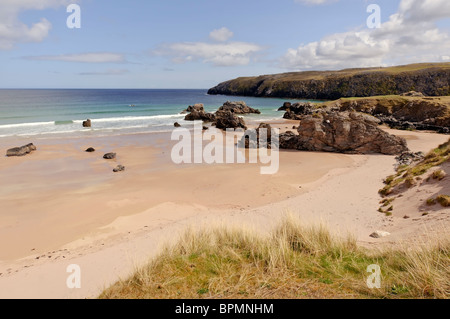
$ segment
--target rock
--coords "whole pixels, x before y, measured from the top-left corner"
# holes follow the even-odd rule
[[[237,102],[232,102],[228,101],[224,103],[222,107],[220,107],[218,111],[229,111],[236,114],[258,114],[262,113],[259,110],[251,108],[252,107],[247,106],[245,102],[241,101]]]
[[[286,133],[280,134],[280,138],[279,141],[280,145],[280,149],[292,149],[296,150],[299,149],[299,142],[298,135],[291,131],[287,131]]]
[[[241,128],[245,130],[247,129],[245,122],[242,118],[235,115],[235,113],[228,111],[226,111],[220,110],[216,112],[215,117],[216,118],[214,123],[215,123],[216,128],[224,130],[229,129],[234,129]]]
[[[216,117],[214,114],[210,113],[206,113],[203,111],[201,111],[193,110],[190,114],[186,115],[185,120],[188,121],[196,121],[211,122],[215,121]]]
[[[200,104],[196,104],[192,106],[189,106],[185,111],[186,113],[190,113],[194,111],[203,112],[205,112],[204,107],[204,105],[199,103]]]
[[[381,231],[377,231],[373,233],[370,236],[370,237],[378,239],[390,236],[391,234],[389,232]]]
[[[116,159],[116,153],[108,153],[104,155],[103,158],[106,159],[110,160],[112,159]]]
[[[289,108],[290,110],[290,108],[292,104],[289,102],[285,102],[282,107],[279,108],[278,111],[287,111]]]
[[[87,149],[86,150],[85,152],[91,153],[97,151],[93,148],[91,147]]]
[[[397,167],[404,165],[408,165],[408,166],[416,162],[418,162],[424,159],[425,158],[425,154],[422,152],[403,152],[402,154],[396,157],[397,163]]]
[[[113,169],[113,173],[114,171],[115,173],[125,171],[125,167],[122,165],[118,165],[117,167]]]
[[[272,140],[271,140],[273,132],[271,125],[265,123],[261,123],[258,128],[254,131],[247,131],[246,133],[240,141],[239,144],[240,147],[255,149],[262,147],[269,149],[273,148],[272,147]],[[262,134],[266,134],[266,141],[261,141],[264,143],[260,146],[260,138],[261,132],[265,132]]]
[[[203,126],[202,130],[205,131],[209,129],[207,126]]]
[[[18,147],[12,148],[7,150],[6,155],[8,157],[15,157],[15,156],[19,157],[24,156],[32,152],[37,150],[36,146],[33,146],[35,145],[31,143],[20,147]]]
[[[414,91],[410,91],[405,93],[400,94],[400,96],[413,97],[424,97],[426,96],[422,93]]]
[[[287,112],[285,113],[283,117],[284,119],[299,120],[305,115],[309,115],[314,113],[318,111],[314,104],[310,102],[305,102],[307,103],[296,103],[290,106],[286,109]]]
[[[315,114],[302,116],[298,130],[297,142],[292,141],[293,135],[282,136],[283,143],[280,142],[280,147],[295,146],[297,150],[318,151],[357,154],[364,154],[379,153],[387,155],[397,155],[409,151],[405,139],[389,134],[378,128],[379,120],[369,115],[353,112],[347,112],[324,111]]]
[[[182,126],[177,122],[175,124],[174,122],[174,127],[178,128]]]
[[[93,125],[92,124],[90,119],[87,120],[83,122],[83,127],[88,128],[89,128]]]

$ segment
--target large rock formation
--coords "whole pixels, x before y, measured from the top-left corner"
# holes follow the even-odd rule
[[[252,131],[247,131],[240,141],[238,145],[240,147],[252,149],[263,148],[272,149],[272,136],[274,133],[272,128],[270,124],[261,123],[257,129]],[[280,145],[276,145],[277,148]]]
[[[203,111],[193,110],[192,112],[187,115],[186,114],[185,120],[188,121],[197,121],[210,122],[214,122],[216,118],[216,116],[212,113],[207,113]]]
[[[247,129],[245,122],[241,117],[237,116],[233,112],[229,111],[220,110],[215,113],[215,120],[214,125],[215,123],[216,128],[224,130],[229,129],[229,128],[234,129],[241,128],[245,130]]]
[[[24,146],[12,148],[7,150],[6,156],[9,157],[19,156],[18,157],[24,156],[31,153],[32,152],[37,150],[36,146],[33,146],[35,145],[31,143]]]
[[[281,74],[268,75],[253,77],[243,77],[221,83],[208,91],[208,94],[216,94],[242,96],[255,96],[289,98],[317,99],[322,100],[333,100],[345,97],[365,97],[381,95],[396,95],[411,91],[413,89],[428,96],[441,96],[450,95],[450,63],[428,63],[385,68],[351,69],[336,71],[319,71],[293,72]]]
[[[233,102],[228,101],[223,104],[223,106],[219,108],[219,111],[229,111],[236,114],[258,114],[262,113],[258,110],[250,107],[243,101]]]
[[[353,112],[326,112],[324,111],[313,115],[305,115],[302,119],[298,128],[298,136],[291,132],[282,134],[280,138],[280,148],[313,151],[318,151],[333,152],[355,154],[362,154],[379,153],[389,155],[397,155],[409,150],[404,139],[389,134],[378,128],[379,120],[369,115]]]
[[[285,103],[282,108],[278,109],[281,110],[286,110],[286,112],[283,117],[285,119],[295,120],[299,120],[305,115],[309,115],[314,113],[315,112],[319,111],[315,106],[314,104],[310,102],[305,102],[307,103],[296,103],[292,105],[289,103]]]
[[[197,121],[212,122],[216,119],[215,118],[214,114],[210,113],[206,113],[204,109],[204,105],[199,103],[189,107],[180,114],[190,113],[185,116],[185,121]]]
[[[363,112],[375,116],[381,120],[383,124],[389,125],[391,128],[411,130],[432,130],[441,133],[450,133],[450,97],[428,97],[424,98],[418,97],[396,96],[389,96],[387,97],[376,97],[352,99],[341,99],[331,102],[325,103],[326,108],[344,111],[354,111]]]
[[[190,113],[194,111],[202,112],[206,111],[204,109],[204,104],[199,103],[192,106],[190,106],[185,110],[180,113],[183,114]]]

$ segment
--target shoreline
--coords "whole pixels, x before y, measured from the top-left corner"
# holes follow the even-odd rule
[[[67,168],[67,160],[76,167],[66,179],[80,179],[68,184],[63,198],[58,199],[59,208],[73,206],[73,199],[84,214],[74,214],[60,223],[87,221],[88,227],[77,225],[78,232],[69,236],[66,232],[55,245],[55,236],[50,239],[54,246],[34,251],[25,246],[22,254],[0,263],[0,286],[6,287],[0,297],[7,298],[94,298],[107,285],[129,274],[136,265],[141,264],[158,252],[162,245],[172,241],[189,225],[197,227],[214,224],[238,224],[266,231],[288,211],[301,216],[307,222],[326,222],[332,230],[340,233],[353,232],[361,244],[371,245],[376,242],[389,242],[392,238],[380,241],[371,240],[368,236],[372,231],[393,227],[392,219],[376,212],[379,199],[377,192],[384,178],[393,172],[394,157],[377,155],[351,155],[296,152],[282,152],[279,176],[262,179],[255,174],[259,167],[230,165],[175,167],[168,162],[167,146],[162,135],[151,139],[145,135],[137,136],[95,138],[101,146],[92,158],[82,152],[85,141],[78,141],[67,150],[43,146],[43,151],[61,155]],[[431,144],[449,137],[432,133],[392,131],[407,138],[412,150],[422,150],[426,145],[430,148],[438,145]],[[30,165],[29,175],[51,158],[44,156],[38,145],[38,153],[15,160],[12,166],[5,165],[4,159],[0,160],[0,171],[7,170],[12,178],[15,166]],[[73,263],[82,265],[86,287],[76,291],[67,289],[65,267]],[[117,150],[119,162],[131,168],[122,175],[112,175],[112,164],[97,158],[111,148]],[[56,225],[58,214],[47,214],[48,222],[42,229],[47,231]],[[41,176],[22,181],[28,185],[40,185]],[[90,185],[81,192],[79,188],[84,182],[87,175],[96,186]],[[151,187],[152,183],[160,183],[152,189],[153,201],[143,189]],[[276,121],[281,128],[292,126],[292,121]],[[221,187],[220,179],[233,182],[234,189],[230,191],[228,181]],[[400,227],[399,241],[408,233]],[[323,169],[313,172],[314,166],[307,163],[315,163]],[[82,176],[77,176],[86,166],[90,169]],[[13,227],[17,221],[10,219],[7,227]],[[96,216],[91,216],[93,201],[95,206]],[[248,186],[261,184],[251,188],[251,193],[246,193]],[[215,187],[219,187],[219,193],[209,191]],[[87,196],[95,200],[82,203]],[[114,185],[120,185],[122,189],[114,191]],[[24,227],[17,234],[24,236]],[[51,178],[47,177],[47,184],[51,185]],[[298,173],[299,164],[304,171]],[[404,225],[408,231],[412,226]],[[202,194],[195,194],[205,188]],[[55,205],[54,199],[48,204]]]

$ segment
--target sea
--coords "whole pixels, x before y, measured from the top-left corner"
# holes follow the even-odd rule
[[[206,89],[192,89],[188,90],[176,89],[6,89],[0,89],[0,138],[13,136],[26,137],[38,136],[43,137],[72,136],[76,137],[89,136],[102,136],[154,132],[164,132],[173,130],[175,122],[179,122],[182,126],[189,127],[194,123],[184,121],[185,115],[179,114],[190,105],[198,103],[204,103],[206,112],[214,112],[227,101],[244,101],[248,105],[261,111],[260,115],[245,115],[253,121],[265,121],[282,118],[283,113],[276,110],[286,101],[295,102],[307,100],[295,100],[271,98],[226,96],[220,95],[208,95]],[[92,122],[92,128],[82,128],[82,122],[90,118]]]

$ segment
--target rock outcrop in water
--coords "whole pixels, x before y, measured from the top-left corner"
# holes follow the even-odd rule
[[[427,63],[385,68],[351,69],[339,71],[314,71],[298,72],[252,77],[243,77],[221,83],[207,92],[213,95],[220,94],[224,95],[293,98],[328,100],[333,100],[345,97],[365,97],[381,95],[398,95],[413,90],[429,96],[439,96],[450,95],[450,63]]]
[[[233,113],[234,112],[221,110],[216,112],[215,115],[216,118],[214,123],[216,127],[216,128],[224,130],[229,129],[236,129],[241,128],[245,130],[247,129],[247,127],[244,120],[240,117],[236,115]]]
[[[24,146],[12,148],[7,150],[6,155],[8,157],[19,157],[24,156],[31,153],[32,152],[37,150],[36,146],[33,146],[35,145],[31,143]]]
[[[92,125],[92,123],[90,119],[87,120],[82,122],[84,123],[82,124],[84,128],[90,128]]]
[[[324,152],[332,152],[354,154],[364,154],[379,153],[389,155],[397,155],[409,151],[405,139],[394,136],[378,128],[379,120],[369,115],[353,112],[330,112],[324,111],[310,115],[306,115],[301,119],[297,135],[292,132],[281,134],[280,139],[280,148]]]
[[[250,107],[243,101],[233,102],[228,101],[224,103],[222,107],[220,107],[218,111],[229,111],[236,114],[258,114],[262,113],[258,110]]]

